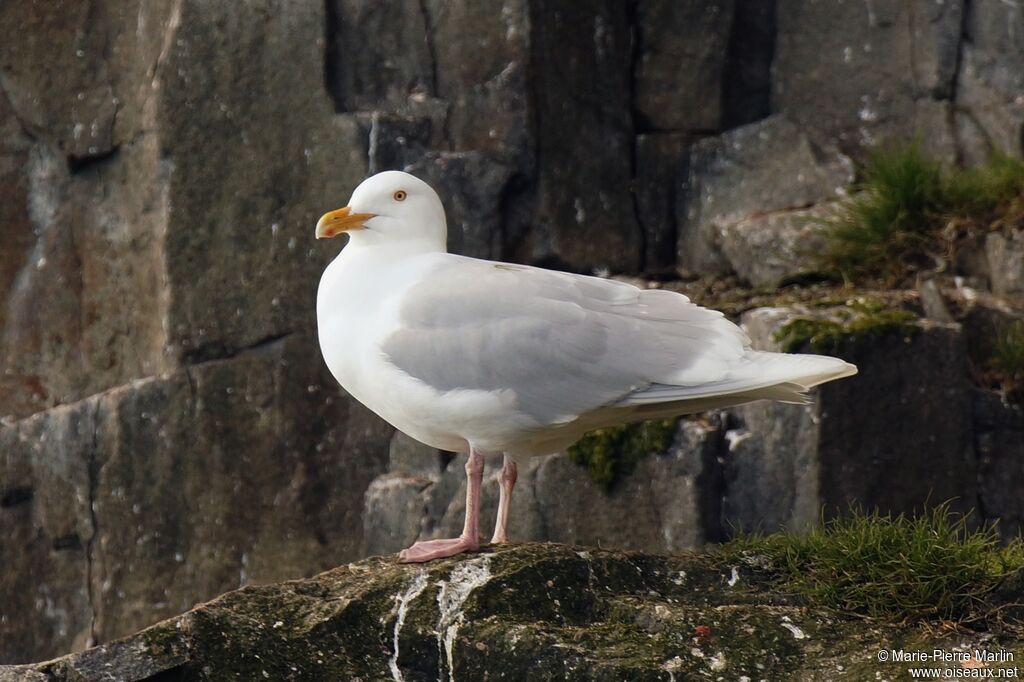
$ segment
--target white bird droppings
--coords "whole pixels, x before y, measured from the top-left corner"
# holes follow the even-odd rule
[[[453,648],[458,629],[464,620],[465,615],[462,610],[463,605],[475,589],[486,583],[491,576],[490,567],[491,556],[483,556],[460,564],[453,569],[447,581],[440,581],[438,597],[439,617],[437,629],[439,648],[443,650],[447,665],[449,682],[455,682],[453,666]],[[444,665],[439,667],[439,682],[443,682]]]
[[[730,577],[727,583],[730,587],[734,587],[738,582],[740,577],[738,568],[734,566],[731,569]]]
[[[752,436],[751,432],[745,429],[728,429],[724,436],[728,444],[729,452],[734,452],[739,445]]]
[[[400,632],[404,624],[408,609],[410,603],[424,591],[428,581],[426,572],[419,572],[414,577],[403,594],[395,596],[397,603],[397,614],[393,634],[393,651],[388,663],[392,678],[396,682],[404,682],[404,677],[398,666]]]
[[[788,616],[783,616],[781,624],[783,627],[790,631],[794,638],[798,640],[807,639],[808,637],[804,631],[796,625],[792,624]]]

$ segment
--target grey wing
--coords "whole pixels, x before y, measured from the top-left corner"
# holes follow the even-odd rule
[[[400,328],[381,343],[381,350],[394,366],[440,391],[459,389],[513,392],[519,409],[542,425],[561,424],[656,384],[696,386],[721,380],[742,356],[748,341],[741,331],[719,313],[700,308],[681,295],[663,291],[646,291],[625,283],[532,268],[447,256],[447,263],[430,277],[429,284],[406,294],[399,309]]]

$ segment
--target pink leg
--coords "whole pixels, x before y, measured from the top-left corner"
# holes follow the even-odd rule
[[[413,546],[399,553],[399,561],[406,563],[426,562],[434,559],[452,556],[468,550],[473,550],[479,548],[479,515],[480,497],[484,466],[483,456],[471,449],[465,469],[467,476],[467,489],[466,508],[464,529],[460,537],[452,539],[442,539],[416,542]]]
[[[508,542],[507,528],[509,512],[513,489],[517,479],[517,466],[513,459],[506,454],[504,458],[504,464],[499,478],[500,490],[499,503],[494,533],[491,540],[491,544],[504,544]]]

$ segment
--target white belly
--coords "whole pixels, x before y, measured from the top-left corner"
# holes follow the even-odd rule
[[[525,431],[536,426],[516,410],[514,396],[482,391],[460,390],[440,392],[394,367],[380,351],[381,342],[398,326],[398,302],[403,288],[395,284],[404,278],[413,286],[420,280],[414,266],[390,274],[383,268],[374,269],[368,258],[366,263],[339,262],[340,258],[327,268],[321,281],[317,302],[318,334],[322,353],[327,366],[346,392],[401,431],[418,440],[438,449],[465,452],[472,445],[479,450],[491,452],[503,451]],[[388,296],[380,296],[381,287],[374,284],[388,278]]]
[[[458,452],[468,452],[471,443],[480,451],[499,452],[506,450],[527,424],[518,424],[523,420],[516,411],[512,397],[478,391],[462,390],[439,392],[394,367],[373,346],[349,347],[348,352],[330,349],[329,340],[337,337],[329,332],[321,335],[321,346],[329,368],[346,392],[398,429],[415,439],[435,448]]]

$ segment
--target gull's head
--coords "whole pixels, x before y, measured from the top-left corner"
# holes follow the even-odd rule
[[[437,194],[428,184],[412,175],[399,171],[385,171],[367,178],[355,189],[347,206],[324,214],[317,223],[315,234],[317,238],[332,238],[343,232],[349,233],[351,239],[365,239],[377,242],[424,241],[444,249],[446,241],[446,221],[443,206]]]

